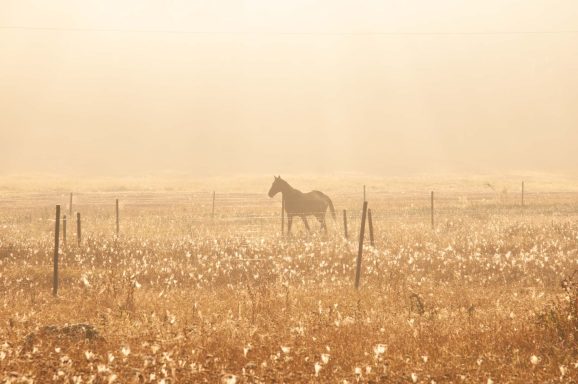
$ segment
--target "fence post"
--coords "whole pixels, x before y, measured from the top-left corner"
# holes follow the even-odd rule
[[[81,244],[81,216],[80,212],[77,212],[77,236],[78,246],[82,245]]]
[[[117,197],[116,202],[116,237],[120,236],[119,235],[119,201]]]
[[[71,218],[72,214],[72,208],[73,198],[73,194],[71,191],[70,195],[69,206],[69,215]]]
[[[67,242],[67,217],[65,214],[63,217],[63,226],[62,230],[63,234],[63,245],[66,246]]]
[[[432,231],[434,228],[434,191],[431,191],[431,225]]]
[[[364,201],[363,206],[362,218],[360,230],[359,244],[356,269],[355,284],[355,288],[358,289],[360,282],[361,266],[363,247],[365,229],[365,225],[367,210],[367,201]]]
[[[212,202],[212,220],[214,220],[215,210],[215,191],[213,191]]]
[[[59,250],[60,226],[60,205],[56,205],[55,231],[55,244],[53,262],[53,295],[56,296],[58,291],[58,272]]]
[[[370,238],[370,244],[373,248],[374,246],[374,236],[372,218],[372,213],[371,209],[368,209],[368,213],[367,211],[368,217],[369,230]]]
[[[345,239],[348,239],[348,232],[347,215],[345,208],[343,211],[343,217],[344,229],[344,233]]]
[[[284,236],[284,220],[285,204],[285,200],[283,192],[282,195],[282,199],[281,216],[281,235]]]
[[[523,208],[524,204],[524,181],[522,181],[521,198],[521,205]]]

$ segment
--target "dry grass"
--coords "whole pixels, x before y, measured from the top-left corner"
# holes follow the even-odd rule
[[[83,246],[77,247],[70,232],[68,246],[62,249],[60,291],[58,298],[51,296],[52,216],[53,203],[67,200],[62,192],[40,194],[26,190],[0,210],[0,324],[0,371],[4,382],[139,383],[209,382],[249,383],[294,382],[456,382],[576,382],[578,377],[578,303],[577,288],[578,250],[577,195],[535,195],[524,210],[490,196],[459,195],[460,190],[441,202],[436,232],[428,229],[427,193],[422,203],[412,193],[381,195],[374,191],[371,202],[376,220],[376,247],[365,247],[361,290],[353,290],[356,244],[343,239],[336,228],[330,236],[296,234],[291,240],[278,237],[278,202],[242,200],[237,194],[221,201],[215,223],[206,223],[208,200],[178,199],[179,191],[136,192],[123,196],[122,237],[116,240],[110,233],[114,227],[111,207],[102,206],[103,193],[84,194],[77,204],[86,219]],[[333,185],[337,208],[353,208],[360,201]],[[351,237],[359,228],[352,214]]]

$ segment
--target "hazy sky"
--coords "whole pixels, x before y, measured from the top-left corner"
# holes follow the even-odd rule
[[[0,0],[0,173],[34,172],[116,174],[153,173],[170,169],[198,174],[317,172],[366,172],[383,175],[426,172],[537,171],[578,172],[578,3],[574,0],[436,0],[323,1],[143,0]]]

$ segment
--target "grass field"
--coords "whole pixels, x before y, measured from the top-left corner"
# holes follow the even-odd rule
[[[301,176],[287,179],[302,190],[320,189],[332,197],[338,216],[327,237],[316,230],[308,235],[297,221],[292,238],[280,236],[280,198],[270,199],[265,195],[273,178],[253,177],[188,181],[177,178],[120,180],[4,179],[0,194],[0,377],[3,382],[124,383],[174,383],[178,382],[235,383],[377,383],[477,383],[578,382],[578,271],[578,181],[537,175],[526,177],[525,207],[521,207],[520,179],[488,177],[432,179],[364,179],[357,176],[320,178]],[[54,206],[61,203],[63,214],[68,214],[69,191],[74,190],[73,212],[82,212],[82,243],[77,245],[74,220],[68,220],[67,244],[61,247],[59,296],[52,296],[52,260],[54,248]],[[362,196],[364,182],[375,226],[375,247],[365,244],[360,290],[353,289]],[[115,237],[114,199],[120,198],[120,237]],[[435,229],[431,230],[429,192],[435,189]],[[343,209],[348,217],[349,239],[343,238]],[[216,191],[214,219],[212,215],[212,190]]]

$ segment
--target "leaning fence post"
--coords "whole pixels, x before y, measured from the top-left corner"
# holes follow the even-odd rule
[[[372,218],[372,213],[371,209],[368,209],[367,215],[368,215],[369,232],[370,238],[370,244],[373,248],[374,246],[374,236]]]
[[[77,212],[77,236],[78,246],[82,245],[81,244],[81,216],[80,212]]]
[[[344,233],[345,239],[348,239],[348,232],[347,215],[345,208],[343,211],[343,217],[344,229]]]
[[[434,228],[434,191],[431,191],[431,225],[432,231]]]
[[[119,201],[117,197],[116,202],[116,237],[120,236],[119,235]]]
[[[56,205],[55,231],[55,242],[53,262],[53,295],[56,296],[58,291],[58,269],[59,249],[60,227],[60,205]]]
[[[355,284],[355,288],[358,289],[360,282],[361,266],[363,247],[365,229],[365,225],[367,210],[367,201],[364,201],[363,206],[362,218],[360,230],[359,244],[356,269]]]

